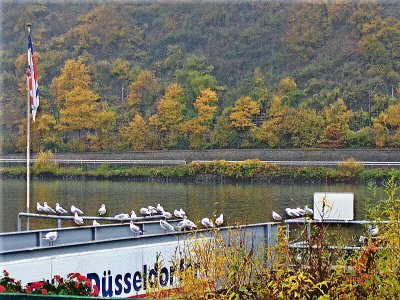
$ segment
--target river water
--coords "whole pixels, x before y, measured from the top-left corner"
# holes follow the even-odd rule
[[[139,214],[140,207],[152,205],[156,206],[158,202],[167,210],[171,212],[175,209],[183,208],[190,219],[197,223],[204,217],[214,218],[216,214],[223,213],[227,224],[244,224],[260,222],[273,221],[271,214],[273,210],[284,216],[286,207],[294,207],[307,205],[312,207],[313,192],[351,192],[355,194],[355,219],[362,219],[364,215],[366,199],[369,199],[371,194],[365,185],[335,184],[330,184],[326,186],[319,184],[226,183],[171,183],[98,180],[44,180],[32,179],[31,184],[31,212],[36,212],[36,202],[42,203],[46,200],[50,206],[54,207],[57,202],[68,210],[72,204],[84,211],[86,215],[96,215],[99,208],[103,202],[107,208],[107,216],[113,216],[122,212],[130,214],[130,210],[134,210]],[[17,213],[26,211],[26,181],[19,179],[1,179],[0,224],[0,232],[17,231]],[[35,220],[31,222],[31,229],[55,227],[56,221],[40,220]],[[63,226],[75,226],[74,222],[63,222]],[[382,195],[382,187],[377,194]]]

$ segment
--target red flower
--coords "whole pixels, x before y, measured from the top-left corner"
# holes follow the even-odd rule
[[[32,292],[32,288],[29,284],[28,287],[27,285],[25,290],[27,294],[30,294]]]
[[[62,278],[58,275],[55,275],[54,278],[54,280],[58,281],[59,283],[61,279]]]
[[[5,270],[3,270],[4,277],[5,276],[9,276],[9,273]]]
[[[44,295],[47,294],[47,290],[46,289],[42,289],[41,293]]]
[[[92,286],[91,280],[87,279],[86,280],[86,286],[89,288],[93,287]]]
[[[99,291],[97,285],[94,285],[93,288],[93,290],[90,294],[90,296],[98,296],[99,295]]]
[[[75,282],[75,288],[78,289],[79,287],[79,282]]]
[[[0,285],[0,293],[6,292],[6,288],[2,285]]]

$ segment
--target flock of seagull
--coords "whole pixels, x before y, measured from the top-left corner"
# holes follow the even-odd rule
[[[192,221],[187,218],[186,213],[181,207],[179,210],[176,209],[171,213],[167,211],[159,204],[155,207],[153,206],[143,207],[139,209],[141,216],[151,216],[158,215],[165,218],[160,220],[160,225],[164,232],[171,231],[169,232],[175,231],[190,230],[197,229],[197,225]],[[126,221],[130,221],[130,229],[135,235],[143,233],[140,228],[136,223],[138,217],[133,209],[130,215],[125,213],[121,213],[114,216],[115,219],[122,222]],[[36,212],[50,214],[58,214],[63,215],[69,212],[57,203],[56,204],[55,209],[49,206],[47,202],[44,202],[42,206],[38,201],[37,203]],[[215,220],[214,222],[208,218],[203,218],[201,221],[202,226],[206,228],[213,228],[217,226],[221,226],[224,222],[224,217],[221,213]],[[77,207],[72,204],[70,211],[74,216],[74,222],[80,226],[84,224],[84,219],[80,216],[85,213]],[[58,233],[55,231],[50,231],[43,238],[51,244],[58,238]],[[99,217],[104,217],[107,211],[105,204],[102,204],[98,211]],[[172,218],[173,216],[178,219],[183,219],[176,225],[171,224],[166,220]],[[97,220],[93,220],[92,226],[101,226]]]
[[[286,213],[289,217],[294,217],[294,218],[313,215],[313,210],[306,205],[303,209],[299,207],[293,209],[291,208],[287,208],[285,209]],[[283,219],[281,215],[280,215],[274,211],[273,210],[272,215],[273,219],[277,221],[281,221]]]

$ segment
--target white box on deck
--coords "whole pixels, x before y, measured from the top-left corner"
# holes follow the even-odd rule
[[[354,220],[354,193],[335,193],[315,192],[313,201],[314,203],[314,219],[319,220]]]

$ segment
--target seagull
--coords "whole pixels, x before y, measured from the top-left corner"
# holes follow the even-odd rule
[[[162,214],[166,219],[170,219],[172,216],[173,215],[169,212],[163,211]]]
[[[106,211],[105,204],[102,204],[98,212],[99,216],[101,216],[105,215]]]
[[[71,207],[71,211],[73,214],[77,213],[78,215],[83,214],[84,214],[81,210],[73,205]]]
[[[186,214],[182,209],[182,207],[180,210],[176,210],[175,208],[173,215],[174,214],[175,217],[179,218],[183,218],[187,215]]]
[[[40,212],[45,212],[44,208],[38,201],[37,203],[37,211]]]
[[[304,216],[306,213],[306,211],[299,207],[298,207],[295,209],[300,216]]]
[[[204,227],[209,228],[213,228],[214,226],[214,225],[210,219],[208,218],[203,218],[201,221],[201,223]]]
[[[178,223],[177,227],[179,230],[183,230],[190,229],[188,230],[194,229],[198,228],[197,227],[193,222],[186,218],[185,218],[180,222]]]
[[[297,211],[296,209],[286,208],[285,210],[288,215],[292,217],[299,217],[300,215]]]
[[[278,221],[282,220],[282,218],[279,214],[274,211],[273,210],[272,215],[273,219]]]
[[[221,215],[215,220],[215,222],[217,226],[221,226],[222,225],[224,221],[223,214],[219,214]]]
[[[84,222],[82,217],[79,217],[77,212],[75,212],[74,217],[74,222],[78,225],[83,225]]]
[[[142,232],[139,227],[140,226],[135,225],[133,221],[130,221],[130,230],[135,233],[135,237],[138,232],[140,234]]]
[[[47,204],[47,202],[44,202],[43,209],[44,207],[45,212],[50,213],[54,213],[55,215],[56,211]]]
[[[64,208],[59,205],[59,203],[56,203],[56,209],[55,209],[57,213],[62,214],[68,213],[67,212]]]
[[[157,207],[152,206],[148,206],[148,210],[150,213],[150,215],[155,214],[159,213],[158,212],[156,208]]]
[[[93,220],[93,226],[96,227],[100,226],[100,222],[99,224],[96,220]]]
[[[306,214],[311,215],[313,215],[313,210],[306,205],[304,208],[304,209],[306,213]]]
[[[151,213],[148,208],[142,207],[140,210],[140,212],[141,214],[146,216],[147,215],[151,215]]]
[[[120,220],[122,222],[124,220],[130,220],[130,216],[129,215],[125,213],[120,213],[122,214],[115,215],[114,218]]]
[[[52,232],[48,232],[43,239],[45,239],[49,241],[49,245],[53,245],[55,240],[58,238],[58,233],[55,231],[50,231]]]
[[[160,225],[164,230],[166,234],[167,229],[168,230],[171,231],[175,231],[175,230],[174,226],[169,223],[168,222],[164,220],[160,220]]]
[[[379,233],[379,229],[377,225],[375,228],[370,230],[370,235],[377,235]]]
[[[158,203],[156,209],[158,213],[163,213],[165,211],[163,207],[159,204]]]
[[[137,215],[136,215],[135,211],[132,210],[131,212],[131,216],[130,217],[131,221],[135,221],[137,219]]]

